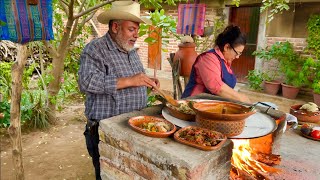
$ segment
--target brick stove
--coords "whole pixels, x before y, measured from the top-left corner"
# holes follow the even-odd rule
[[[160,115],[162,106],[155,106],[142,110],[120,115],[101,121],[99,133],[101,141],[99,145],[100,152],[101,172],[102,179],[182,179],[221,180],[229,179],[230,175],[232,150],[233,146],[233,142],[229,139],[219,151],[204,151],[178,143],[172,137],[168,138],[153,138],[142,135],[132,130],[127,123],[128,118],[141,115]],[[250,140],[250,146],[260,152],[267,153],[275,153],[279,152],[279,139],[281,136],[285,121],[278,121],[279,127],[274,133],[264,137]]]
[[[162,109],[159,105],[146,109],[113,117],[100,122],[100,138],[101,142],[99,143],[101,168],[101,175],[103,179],[195,179],[199,180],[228,179],[230,172],[233,143],[229,139],[219,151],[204,151],[178,143],[172,137],[168,138],[153,138],[142,135],[134,131],[128,126],[127,122],[130,117],[142,115],[159,115]]]

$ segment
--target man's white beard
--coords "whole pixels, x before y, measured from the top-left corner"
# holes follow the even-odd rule
[[[123,40],[123,36],[121,31],[120,29],[119,33],[116,34],[115,39],[115,40],[118,45],[119,46],[124,50],[128,52],[132,51],[134,48],[135,47],[128,44],[129,38],[128,40],[124,39]]]

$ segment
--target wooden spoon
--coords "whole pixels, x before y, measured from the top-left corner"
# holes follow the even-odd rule
[[[178,107],[179,105],[179,104],[173,97],[159,89],[158,87],[154,86],[153,88],[157,91],[158,91],[161,96],[165,99],[168,101],[166,102],[168,102],[172,105]]]

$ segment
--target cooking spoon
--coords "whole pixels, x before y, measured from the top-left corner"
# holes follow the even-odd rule
[[[172,105],[178,107],[179,105],[179,103],[174,99],[173,98],[173,97],[159,89],[158,87],[154,86],[153,88],[157,91],[158,91],[161,96],[165,99]]]

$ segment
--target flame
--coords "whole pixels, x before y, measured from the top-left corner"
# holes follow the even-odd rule
[[[232,140],[234,144],[232,157],[231,162],[234,168],[241,171],[245,172],[249,175],[259,179],[262,177],[265,179],[269,179],[270,173],[276,173],[280,172],[280,170],[267,165],[254,159],[253,156],[255,153],[253,149],[250,146],[249,140]],[[235,174],[239,175],[242,174],[238,172]]]

